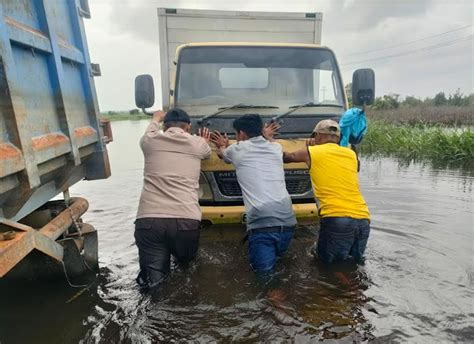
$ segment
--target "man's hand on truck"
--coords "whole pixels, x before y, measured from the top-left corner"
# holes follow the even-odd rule
[[[210,143],[211,139],[211,134],[208,128],[206,127],[201,127],[203,128],[199,128],[198,132],[198,136],[202,137],[206,142],[208,144]]]
[[[262,131],[263,136],[269,141],[271,142],[274,141],[274,136],[278,135],[278,131],[281,127],[281,125],[277,122],[272,122],[268,123],[265,123],[264,127]]]
[[[161,123],[163,121],[164,117],[166,114],[167,113],[161,110],[159,110],[153,113],[153,120],[159,123]]]

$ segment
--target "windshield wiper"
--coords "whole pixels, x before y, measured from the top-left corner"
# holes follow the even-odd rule
[[[262,109],[277,109],[280,107],[268,105],[249,105],[241,103],[227,107],[221,108],[218,109],[220,110],[216,112],[205,116],[197,122],[200,126],[205,121],[211,118],[215,117],[224,112],[228,110],[235,109],[245,108]]]
[[[334,107],[343,108],[343,106],[338,104],[332,104],[318,103],[311,102],[307,103],[288,107],[292,109],[280,115],[276,116],[272,118],[272,122],[275,122],[282,118],[283,118],[296,111],[302,108],[307,107]]]

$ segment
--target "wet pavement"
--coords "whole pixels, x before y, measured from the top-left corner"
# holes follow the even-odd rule
[[[474,342],[474,288],[473,189],[474,171],[437,169],[419,164],[403,166],[391,159],[363,159],[360,176],[362,189],[372,214],[372,229],[364,266],[339,265],[328,268],[318,265],[309,252],[318,229],[314,226],[300,227],[286,257],[279,262],[276,277],[270,284],[261,284],[249,268],[245,246],[240,243],[244,230],[239,226],[213,226],[202,231],[199,259],[187,270],[174,269],[173,274],[162,288],[154,294],[144,294],[139,291],[134,281],[138,268],[138,259],[133,237],[133,223],[142,181],[142,159],[137,142],[147,123],[143,121],[113,123],[115,142],[109,146],[113,177],[107,180],[80,183],[71,190],[72,195],[86,197],[90,203],[90,209],[83,219],[99,229],[100,275],[70,280],[72,284],[88,284],[87,288],[69,286],[65,279],[52,283],[34,283],[0,288],[0,343],[144,343],[167,342],[286,342],[308,343],[318,341],[344,343],[372,341],[397,343]]]

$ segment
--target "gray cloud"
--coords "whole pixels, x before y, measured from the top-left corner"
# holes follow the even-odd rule
[[[400,0],[396,1],[392,0],[374,0],[364,1],[345,0],[341,1],[334,1],[331,6],[328,15],[332,17],[341,16],[340,22],[344,29],[350,29],[367,30],[376,27],[390,18],[398,18],[415,17],[423,15],[433,6],[434,0]]]
[[[110,17],[115,34],[128,34],[138,39],[153,42],[157,41],[157,15],[156,8],[161,7],[232,10],[263,11],[323,11],[326,17],[336,20],[340,30],[367,30],[375,27],[391,18],[399,18],[414,17],[423,15],[434,5],[434,0],[400,0],[396,1],[390,0],[377,0],[361,1],[351,0],[321,1],[316,7],[313,1],[306,0],[292,3],[291,9],[286,2],[241,0],[237,3],[227,2],[216,0],[199,1],[187,0],[138,0],[122,0],[119,6],[113,6]]]
[[[122,6],[114,6],[110,14],[110,19],[112,23],[112,30],[114,34],[120,34],[133,36],[136,39],[147,41],[157,41],[158,33],[157,16],[156,5],[150,2],[135,2],[135,4],[131,1],[123,1]]]
[[[130,109],[134,107],[133,94],[133,80],[136,74],[148,73],[153,74],[159,95],[158,36],[157,7],[227,10],[266,11],[323,12],[323,42],[335,51],[341,64],[388,55],[436,44],[472,34],[472,28],[440,37],[379,52],[350,56],[351,53],[381,48],[451,30],[472,23],[473,10],[471,1],[467,0],[412,0],[391,1],[385,0],[333,0],[329,1],[299,0],[286,1],[268,0],[242,0],[238,2],[215,0],[114,0],[91,0],[93,19],[85,23],[93,61],[101,63],[103,74],[96,82],[100,105],[103,110]],[[459,86],[464,93],[472,92],[473,48],[471,40],[451,46],[392,59],[384,59],[353,65],[343,66],[342,70],[345,82],[350,82],[353,69],[365,67],[373,68],[376,72],[378,95],[394,92],[403,95],[425,96],[432,95],[441,90],[452,94]]]

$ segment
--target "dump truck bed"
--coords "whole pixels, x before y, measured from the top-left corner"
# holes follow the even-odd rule
[[[110,176],[109,161],[101,128],[93,76],[99,74],[97,66],[91,64],[82,19],[89,16],[86,0],[58,1],[8,0],[0,2],[0,218],[17,221],[82,179],[101,179]]]

